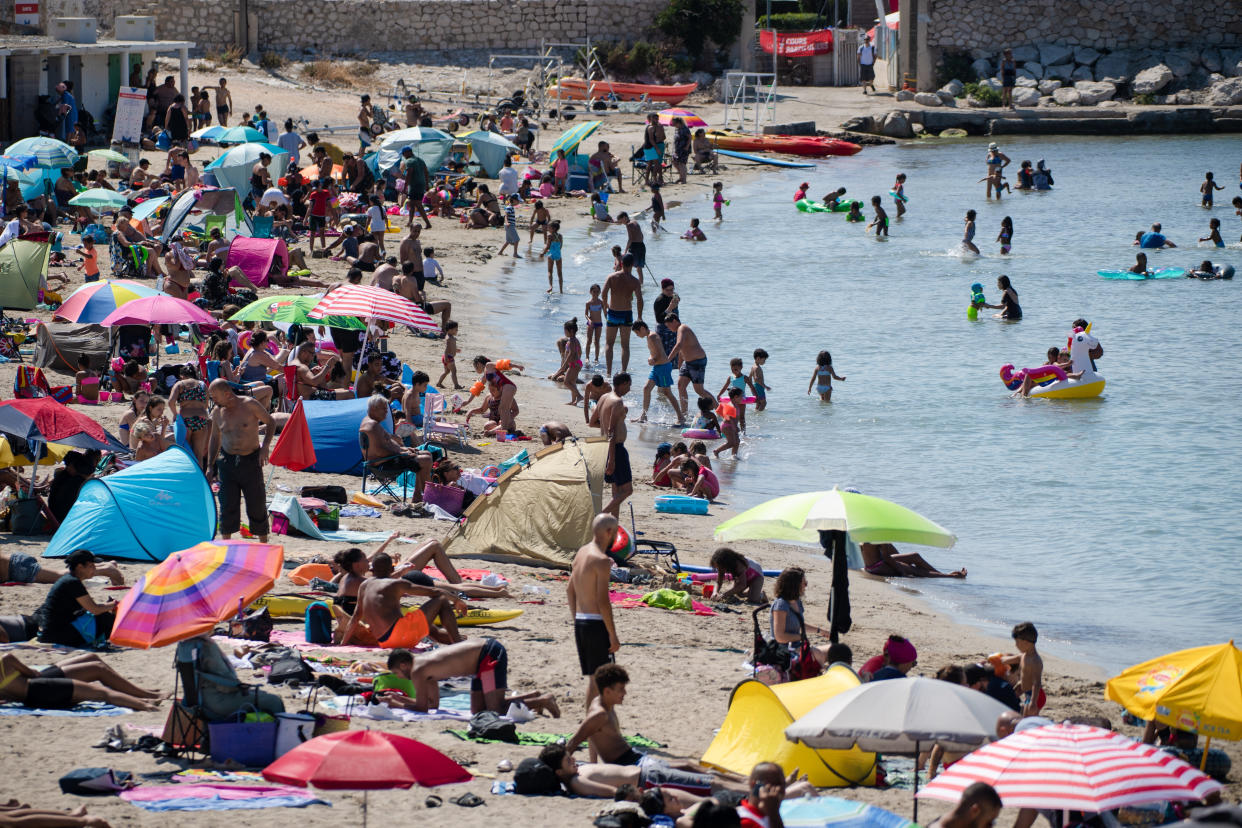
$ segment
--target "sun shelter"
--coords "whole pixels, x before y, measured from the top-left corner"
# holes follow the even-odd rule
[[[477,161],[489,178],[496,178],[503,165],[504,159],[510,155],[521,151],[512,141],[499,134],[482,130],[477,130],[456,136],[459,141],[463,141],[469,146],[472,159]]]
[[[226,218],[224,232],[225,238],[232,238],[238,235],[248,237],[254,235],[249,216],[243,210],[242,200],[234,188],[218,189],[191,189],[179,196],[169,209],[160,240],[166,244],[187,225],[201,225],[205,215],[220,215]]]
[[[192,455],[179,446],[173,446],[161,454],[106,477],[88,480],[43,554],[47,558],[65,557],[77,549],[86,549],[103,557],[143,561],[162,561],[172,553],[214,537],[217,517],[216,503],[207,480]]]
[[[454,139],[451,135],[435,128],[423,127],[414,127],[385,133],[380,140],[376,161],[376,169],[385,173],[397,167],[401,163],[403,150],[408,147],[425,162],[429,170],[433,172],[439,169],[451,152]]]
[[[289,445],[303,443],[305,434],[302,429],[308,430],[313,451],[312,464],[304,468],[310,472],[362,475],[362,459],[359,443],[359,432],[362,421],[366,418],[369,398],[335,401],[313,401],[304,399],[299,402],[304,418],[292,418],[281,434],[273,450],[274,455],[284,454]],[[393,425],[390,416],[382,426],[391,433]]]
[[[577,549],[591,539],[591,521],[600,512],[608,443],[603,437],[583,440],[568,440],[538,452],[528,467],[516,464],[503,475],[492,493],[476,499],[466,511],[464,526],[458,524],[445,541],[446,550],[453,555],[475,554],[494,558],[529,562],[533,560],[568,568]]]
[[[799,742],[788,741],[785,736],[785,728],[827,700],[861,683],[857,675],[847,665],[835,664],[819,677],[770,686],[756,680],[743,681],[733,692],[726,716],[714,740],[702,757],[703,764],[745,775],[758,763],[768,761],[778,763],[788,774],[796,768],[816,787],[838,787],[875,784],[876,754],[863,752],[857,748],[846,750],[815,750]]]
[[[286,243],[280,239],[249,238],[242,236],[237,236],[230,245],[226,261],[226,269],[235,266],[239,267],[251,282],[258,287],[268,287],[273,263],[277,263],[278,272],[281,277],[285,276],[289,268],[289,257]]]
[[[75,323],[39,323],[36,329],[35,353],[31,363],[36,367],[45,368],[72,374],[78,370],[79,357],[88,356],[92,367],[100,368],[106,365],[110,351],[110,332],[98,325],[93,324],[83,325]]]
[[[18,239],[9,242],[0,248],[0,306],[5,309],[32,310],[39,303],[39,292],[42,281],[47,272],[50,254],[50,244]]]

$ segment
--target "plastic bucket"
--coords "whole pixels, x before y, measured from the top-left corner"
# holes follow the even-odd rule
[[[315,716],[303,713],[281,713],[276,715],[275,758],[279,758],[289,751],[313,737],[316,721]]]

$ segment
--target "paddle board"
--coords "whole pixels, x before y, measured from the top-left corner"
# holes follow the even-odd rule
[[[315,598],[292,595],[264,595],[251,604],[249,609],[256,610],[266,607],[273,618],[283,618],[304,617],[306,606],[315,601],[322,601],[330,607],[334,604],[330,598]],[[457,619],[458,626],[478,626],[495,624],[514,619],[523,614],[523,609],[470,609],[466,615]],[[413,611],[417,607],[404,607],[405,612]]]
[[[710,567],[706,566],[691,565],[682,563],[679,569],[684,572],[700,574],[714,573],[716,571]],[[775,577],[780,575],[781,570],[763,570],[764,577]]]
[[[816,166],[814,163],[796,162],[768,158],[764,157],[730,150],[720,149],[716,149],[717,154],[725,156],[767,165],[786,168],[812,168]]]
[[[1180,268],[1165,267],[1153,270],[1150,275],[1138,274],[1127,271],[1102,270],[1097,272],[1100,277],[1116,280],[1137,280],[1184,278],[1187,272]]]

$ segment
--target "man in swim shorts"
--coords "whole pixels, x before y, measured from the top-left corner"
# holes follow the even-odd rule
[[[268,542],[269,518],[262,467],[267,462],[270,446],[276,431],[273,418],[267,408],[252,397],[240,397],[226,380],[218,378],[210,383],[208,392],[215,407],[210,415],[212,427],[207,456],[216,460],[208,466],[208,479],[219,481],[219,530],[222,538],[227,539],[240,529],[241,500],[244,494],[250,532],[263,543]],[[258,427],[263,424],[264,436],[260,439]]]
[[[606,309],[606,374],[612,374],[613,352],[619,328],[621,332],[621,371],[628,371],[631,326],[635,317],[634,309],[636,305],[637,317],[641,319],[643,308],[642,283],[632,272],[635,262],[634,254],[626,253],[622,258],[622,268],[607,277],[601,290],[601,299]]]
[[[675,344],[669,355],[669,361],[676,362],[679,358],[682,363],[679,371],[678,396],[681,411],[688,412],[688,386],[693,385],[698,396],[713,399],[703,386],[707,362],[707,357],[693,329],[681,322],[678,313],[670,312],[665,317],[665,324],[676,336]]]
[[[452,644],[461,640],[453,610],[462,613],[467,611],[466,604],[446,589],[416,585],[400,578],[389,579],[374,578],[363,581],[358,590],[357,610],[338,630],[337,643],[380,647],[388,649],[415,649],[426,636],[441,643]],[[431,598],[420,607],[407,613],[400,603],[404,596],[425,596]],[[438,616],[442,627],[433,623]]]
[[[471,714],[489,711],[504,715],[512,703],[523,703],[535,711],[559,718],[560,712],[551,694],[534,691],[523,694],[509,694],[507,684],[508,657],[505,647],[493,638],[484,637],[471,639],[432,651],[415,659],[409,676],[416,690],[414,709],[423,712],[438,708],[440,696],[439,681],[466,676],[471,677]]]
[[[650,355],[648,360],[651,370],[646,384],[643,390],[643,410],[636,422],[646,422],[653,389],[658,388],[660,394],[672,407],[676,415],[675,425],[682,425],[685,416],[672,392],[674,363],[668,357],[660,334],[651,331],[645,322],[639,320],[631,327],[635,334],[646,340]]]
[[[33,584],[31,583],[50,584],[55,583],[62,573],[42,568],[37,559],[24,553],[16,552],[9,554],[0,554],[0,583]]]
[[[646,249],[642,230],[638,222],[632,220],[626,212],[621,212],[616,219],[617,223],[624,225],[627,232],[627,245],[624,252],[634,256],[633,264],[637,272],[638,279],[641,284],[644,277],[644,270],[646,266],[645,257]]]
[[[588,709],[597,692],[594,675],[598,668],[613,661],[614,655],[620,648],[609,597],[609,579],[612,563],[608,553],[616,537],[619,524],[617,518],[611,514],[601,513],[595,517],[592,526],[593,540],[579,549],[575,555],[567,588],[567,601],[574,620],[574,636],[582,674],[588,678],[587,699]]]
[[[631,388],[631,377],[623,372],[613,376],[612,391],[603,395],[592,416],[590,425],[600,428],[600,434],[610,440],[603,481],[612,484],[612,498],[603,508],[604,512],[619,516],[620,504],[633,493],[632,474],[628,451],[624,445],[627,434],[625,416],[627,411],[623,398]]]
[[[28,707],[40,709],[67,709],[85,701],[99,701],[117,706],[146,711],[155,709],[160,693],[133,685],[113,670],[94,653],[81,653],[37,672],[20,661],[10,652],[0,657],[0,699],[19,702]]]

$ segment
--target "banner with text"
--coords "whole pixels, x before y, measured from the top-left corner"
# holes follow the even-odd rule
[[[136,143],[140,142],[146,109],[146,89],[139,87],[121,87],[118,93],[112,138],[112,143]]]

